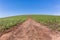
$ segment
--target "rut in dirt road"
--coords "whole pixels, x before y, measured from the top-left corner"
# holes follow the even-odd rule
[[[48,28],[46,27],[48,26],[44,26],[39,23],[38,23],[33,20],[29,18],[29,19],[25,21],[25,22],[20,25],[16,26],[18,28],[11,30],[13,31],[7,32],[9,33],[3,34],[0,38],[0,40],[60,40],[60,33],[57,33],[53,31]]]

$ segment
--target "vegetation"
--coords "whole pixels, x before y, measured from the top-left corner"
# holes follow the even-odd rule
[[[18,24],[19,23],[21,23],[26,20],[27,16],[13,16],[13,17],[1,18],[0,19],[0,32],[10,28]]]
[[[52,30],[56,30],[60,31],[60,16],[56,16],[46,15],[35,15],[31,17],[38,22],[47,26],[50,28],[54,29]]]
[[[32,19],[33,19],[42,24],[48,26],[48,27],[54,29],[52,30],[56,30],[60,31],[60,16],[53,16],[47,15],[49,16],[45,15],[31,15]],[[14,26],[18,24],[19,23],[20,23],[24,22],[27,18],[27,16],[14,16],[12,17],[0,18],[0,32],[1,32]]]

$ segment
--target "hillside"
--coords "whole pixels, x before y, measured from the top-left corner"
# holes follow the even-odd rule
[[[26,21],[21,24],[18,25],[8,30],[10,31],[5,33],[3,31],[4,35],[3,33],[0,37],[0,40],[60,40],[60,32],[57,32],[50,29],[48,27],[41,24],[35,21],[30,18],[29,17]]]
[[[14,26],[23,22],[27,19],[27,16],[12,16],[12,17],[0,18],[0,32],[4,32],[3,31],[8,29]]]
[[[15,16],[3,18],[0,18],[0,32],[4,32],[3,31],[12,27],[18,24],[22,23],[30,16],[32,19],[44,25],[49,27],[50,28],[54,30],[56,30],[60,31],[60,16],[56,16],[46,15],[28,15],[28,16],[26,15],[24,16]]]
[[[50,28],[54,30],[56,30],[60,31],[60,16],[56,16],[48,15],[35,15],[31,17],[33,18],[33,19],[38,22],[44,25],[49,27]]]

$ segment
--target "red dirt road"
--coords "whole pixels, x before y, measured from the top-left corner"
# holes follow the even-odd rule
[[[9,32],[4,34],[0,37],[0,40],[60,40],[60,33],[54,31],[48,28],[46,27],[48,26],[44,26],[39,23],[38,23],[33,20],[29,18],[29,19],[25,21],[25,22],[20,25],[16,26],[16,28],[12,28],[14,29]]]

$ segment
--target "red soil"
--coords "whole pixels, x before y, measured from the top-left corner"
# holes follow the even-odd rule
[[[23,23],[19,25],[14,27],[15,28],[12,28],[9,30],[5,32],[4,31],[4,35],[3,32],[0,37],[0,40],[60,40],[60,33],[58,32],[56,32],[50,29],[46,26],[41,25],[43,24],[38,23],[35,21],[29,18],[28,20],[27,20]]]

